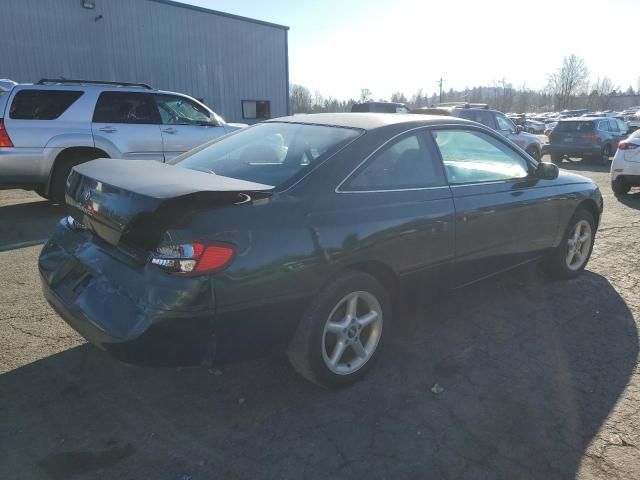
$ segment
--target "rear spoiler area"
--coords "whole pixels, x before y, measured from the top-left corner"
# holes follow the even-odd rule
[[[190,210],[203,206],[207,208],[245,204],[271,195],[272,186],[255,183],[183,168],[154,161],[99,159],[75,166],[67,181],[66,190],[66,199],[71,215],[84,226],[105,241],[115,246],[122,244],[137,248],[150,249],[155,247],[169,224],[174,225],[188,219]]]

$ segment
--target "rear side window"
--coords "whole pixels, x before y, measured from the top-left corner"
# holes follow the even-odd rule
[[[158,111],[151,95],[128,92],[103,92],[100,96],[97,102],[93,117],[93,123],[114,123],[137,124],[160,124],[160,117]]]
[[[59,117],[79,98],[83,95],[84,91],[56,90],[20,90],[15,96],[11,105],[9,115],[11,119],[28,120],[53,120]]]
[[[592,121],[559,121],[554,130],[556,132],[589,132],[593,131],[594,126]]]
[[[404,137],[382,148],[360,168],[346,184],[344,191],[373,191],[396,190],[440,186],[445,184],[442,169],[427,149],[421,133],[415,133]]]

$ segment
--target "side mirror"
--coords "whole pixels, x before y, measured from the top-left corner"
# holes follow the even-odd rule
[[[553,163],[543,162],[539,162],[536,168],[535,173],[536,178],[550,180],[556,179],[559,174],[559,169],[557,165]]]
[[[524,127],[521,125],[516,125],[516,132],[514,133],[518,134],[522,132],[523,130],[524,132]]]

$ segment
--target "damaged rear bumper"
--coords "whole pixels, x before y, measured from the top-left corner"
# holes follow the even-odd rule
[[[194,365],[214,362],[216,344],[214,296],[210,277],[175,277],[149,264],[137,262],[111,246],[97,241],[88,233],[72,232],[61,221],[53,238],[43,248],[39,261],[39,267],[44,295],[56,312],[73,328],[90,342],[124,362],[152,366]]]

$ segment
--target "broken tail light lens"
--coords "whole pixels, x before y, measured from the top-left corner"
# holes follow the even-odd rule
[[[170,273],[193,275],[211,273],[222,269],[229,265],[234,255],[234,249],[231,245],[211,244],[207,244],[200,242],[194,242],[185,244],[160,246],[152,255],[151,263]]]

